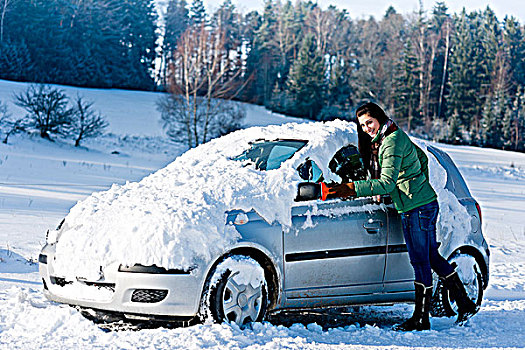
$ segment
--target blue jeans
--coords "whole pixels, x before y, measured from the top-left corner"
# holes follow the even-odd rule
[[[413,267],[415,275],[415,281],[423,284],[428,287],[432,285],[432,274],[431,269],[435,271],[440,277],[445,277],[452,273],[454,269],[438,252],[439,245],[436,240],[436,225],[439,209],[438,201],[434,201],[430,203],[416,208],[401,214],[404,237],[406,242],[411,263]]]

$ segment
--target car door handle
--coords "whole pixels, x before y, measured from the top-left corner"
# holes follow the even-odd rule
[[[369,221],[363,224],[363,226],[369,234],[377,234],[383,225],[383,222],[378,220],[369,220]]]

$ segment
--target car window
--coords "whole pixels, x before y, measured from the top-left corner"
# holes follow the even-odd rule
[[[258,170],[269,170],[278,169],[284,161],[291,158],[297,151],[306,145],[307,141],[299,140],[278,140],[276,141],[264,141],[252,144],[251,148],[247,150],[240,155],[232,159],[242,161],[248,161],[249,163],[253,163]]]
[[[275,145],[271,150],[267,160],[266,170],[278,169],[280,167],[281,163],[290,158],[297,150],[297,148],[293,146],[283,145]]]
[[[323,174],[321,170],[317,164],[312,160],[311,159],[307,159],[307,160],[298,166],[297,170],[298,172],[300,177],[304,180],[311,182],[318,182],[323,181]]]
[[[350,144],[339,149],[332,158],[329,163],[329,170],[341,177],[343,182],[349,182],[366,179],[366,171],[360,154],[357,147],[354,145]]]

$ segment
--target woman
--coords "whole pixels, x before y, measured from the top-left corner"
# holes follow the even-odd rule
[[[477,311],[477,305],[469,299],[462,283],[454,269],[439,253],[436,238],[436,224],[439,208],[436,194],[428,180],[428,158],[422,150],[411,142],[410,138],[393,122],[377,104],[369,102],[358,108],[356,114],[361,129],[359,135],[359,147],[365,163],[369,164],[371,179],[329,186],[322,183],[322,199],[354,196],[355,197],[390,195],[396,209],[401,215],[403,231],[410,259],[415,275],[415,309],[412,317],[403,323],[394,327],[397,331],[430,330],[429,309],[432,292],[432,269],[436,272],[455,300],[458,307],[458,323],[462,324]]]

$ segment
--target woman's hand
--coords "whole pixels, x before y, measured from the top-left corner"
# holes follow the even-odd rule
[[[352,182],[348,183],[338,184],[331,186],[329,186],[324,183],[321,184],[322,188],[322,194],[321,198],[323,201],[327,199],[340,198],[350,197],[354,197],[357,195],[355,189],[355,184]]]

